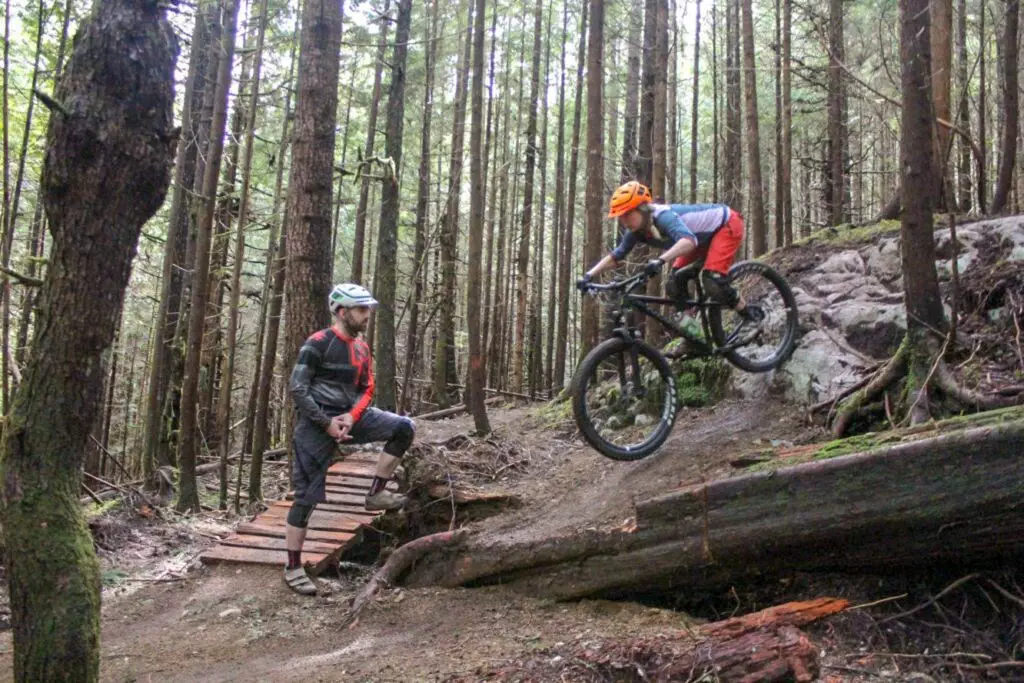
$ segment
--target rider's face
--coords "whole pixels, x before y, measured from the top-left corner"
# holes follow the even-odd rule
[[[633,209],[619,217],[620,222],[623,227],[632,231],[636,231],[645,227],[646,223],[646,218],[644,214],[637,209]]]
[[[358,307],[344,308],[339,311],[339,317],[350,332],[357,333],[365,331],[370,317],[371,309],[366,306],[356,306]]]

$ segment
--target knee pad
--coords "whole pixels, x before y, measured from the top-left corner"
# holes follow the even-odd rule
[[[409,418],[403,418],[384,447],[384,452],[394,457],[401,458],[412,443],[415,435],[415,423]]]
[[[701,274],[701,279],[703,287],[708,295],[718,301],[725,304],[731,308],[736,306],[739,301],[739,295],[729,282],[728,276],[720,273],[704,270]]]
[[[312,513],[316,505],[309,505],[293,502],[292,506],[289,510],[287,517],[287,521],[288,525],[300,528],[306,528]]]

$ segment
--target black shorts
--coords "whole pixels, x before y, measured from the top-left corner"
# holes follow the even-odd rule
[[[326,501],[326,473],[339,444],[323,428],[304,417],[299,416],[293,438],[294,457],[292,471],[295,501],[307,505],[313,505]],[[382,441],[390,441],[405,425],[414,426],[412,419],[369,406],[350,432],[351,438],[342,444],[361,444]]]

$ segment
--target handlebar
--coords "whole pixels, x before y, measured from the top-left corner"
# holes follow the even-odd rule
[[[625,279],[604,284],[588,283],[585,290],[589,292],[604,291],[629,291],[650,279],[644,270],[640,272],[630,277]]]

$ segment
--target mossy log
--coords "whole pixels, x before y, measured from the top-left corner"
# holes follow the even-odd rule
[[[499,583],[537,595],[566,599],[598,595],[610,597],[665,590],[715,590],[754,576],[818,570],[881,572],[939,564],[971,564],[1024,556],[1024,460],[1024,421],[1011,421],[772,470],[762,471],[673,491],[637,504],[635,524],[609,529],[593,529],[533,540],[477,534],[421,558],[406,580],[413,585],[466,585]]]

